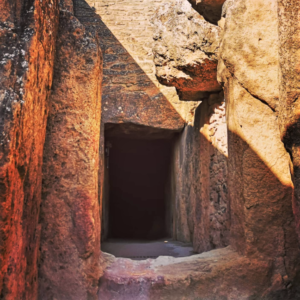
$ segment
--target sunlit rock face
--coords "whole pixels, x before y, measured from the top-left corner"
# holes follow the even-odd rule
[[[189,0],[195,10],[199,12],[208,22],[215,24],[221,19],[222,7],[225,0]]]
[[[98,281],[101,275],[100,256],[100,211],[98,199],[98,179],[101,97],[102,65],[102,56],[98,38],[93,26],[86,27],[67,9],[63,7],[60,12],[60,23],[56,45],[57,50],[54,71],[54,77],[51,96],[44,155],[43,174],[43,192],[41,214],[42,231],[39,278],[39,299],[96,299]]]
[[[237,78],[238,82],[253,96],[265,102],[274,110],[278,104],[279,91],[278,74],[279,63],[278,48],[278,33],[277,2],[272,0],[260,1],[242,0],[244,1],[226,1],[223,7],[223,16],[220,25],[225,28],[222,35],[223,36],[220,51],[219,71],[225,65],[226,69]],[[227,20],[224,26],[224,16]]]
[[[230,244],[238,251],[250,256],[259,256],[269,258],[273,268],[269,293],[290,293],[286,288],[285,280],[293,281],[299,269],[299,252],[292,206],[293,192],[293,184],[291,178],[291,161],[289,155],[281,141],[278,121],[279,71],[277,16],[277,2],[261,0],[253,2],[245,0],[241,1],[228,1],[224,4],[223,17],[221,24],[224,29],[223,38],[220,49],[220,57],[218,71],[218,79],[224,85],[225,97],[227,105],[228,143],[228,185],[231,214],[231,237]]]
[[[153,21],[156,31],[154,38],[155,41],[153,49],[156,69],[156,76],[162,84],[169,86],[175,86],[182,100],[199,100],[205,97],[202,92],[212,92],[222,89],[216,79],[217,65],[217,56],[220,40],[220,28],[205,21],[203,17],[196,12],[188,1],[183,0],[179,0],[172,4],[168,3],[161,6],[157,11]]]
[[[5,0],[0,2],[0,112],[1,116],[0,123],[1,136],[0,141],[0,179],[1,183],[0,196],[0,294],[2,299],[37,299],[37,265],[40,236],[39,212],[41,199],[43,146],[45,138],[49,94],[51,88],[56,34],[58,23],[58,1],[15,1]]]

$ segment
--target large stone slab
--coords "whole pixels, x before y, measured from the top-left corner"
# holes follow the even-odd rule
[[[42,166],[43,148],[45,137],[49,94],[51,89],[55,48],[55,41],[58,23],[58,1],[21,1],[5,1],[0,1],[0,143],[0,264],[0,297],[7,300],[22,299],[36,299],[37,295],[38,259],[38,253],[40,238],[39,214],[40,210],[42,179]]]
[[[100,210],[98,196],[99,143],[100,133],[102,62],[102,56],[97,35],[93,27],[84,27],[73,14],[64,8],[60,13],[60,26],[56,45],[57,49],[54,77],[51,98],[51,105],[48,119],[43,168],[43,200],[40,220],[42,224],[41,257],[39,276],[39,299],[43,300],[50,299],[95,299],[98,288],[98,281],[101,275],[100,246]]]
[[[240,299],[250,300],[251,299],[276,299],[274,298],[264,298],[267,294],[264,295],[269,283],[268,270],[268,261],[251,260],[239,255],[229,247],[223,249],[215,250],[198,255],[182,258],[175,258],[166,256],[162,256],[156,259],[148,259],[140,262],[127,259],[116,258],[105,254],[107,267],[100,282],[99,299],[130,299],[134,300],[143,299],[155,300],[158,299],[167,300],[171,299],[178,300],[186,299],[191,300]]]
[[[199,100],[205,97],[201,92],[211,92],[220,90],[221,88],[216,78],[217,70],[217,58],[220,40],[220,28],[209,23],[193,9],[187,0],[179,0],[172,4],[168,3],[161,6],[157,11],[153,21],[156,28],[156,32],[154,36],[155,43],[153,48],[156,71],[156,76],[162,84],[169,86],[175,86],[181,99],[186,100]]]
[[[224,28],[222,42],[220,48],[220,52],[219,71],[225,65],[227,69],[251,95],[265,102],[275,111],[278,104],[279,90],[279,84],[278,80],[279,76],[278,34],[277,1],[271,0],[261,1],[241,0],[237,1],[227,0],[224,5],[223,10],[223,15],[226,19],[225,26],[223,19],[220,24]]]

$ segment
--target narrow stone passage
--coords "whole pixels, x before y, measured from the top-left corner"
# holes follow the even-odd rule
[[[0,300],[287,300],[300,300],[300,0],[0,0]]]

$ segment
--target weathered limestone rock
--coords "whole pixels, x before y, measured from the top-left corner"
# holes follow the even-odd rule
[[[280,68],[280,95],[278,108],[279,112],[279,122],[281,133],[281,137],[287,150],[291,155],[293,166],[291,170],[295,189],[293,207],[297,225],[297,232],[300,239],[300,158],[299,154],[300,128],[300,83],[300,77],[299,68],[300,54],[299,50],[300,46],[300,19],[299,15],[300,9],[300,5],[299,1],[289,0],[279,0],[279,46]]]
[[[220,86],[216,80],[217,64],[217,58],[220,40],[220,28],[205,21],[203,17],[193,10],[190,4],[187,0],[178,0],[174,4],[166,3],[159,8],[154,18],[154,24],[156,27],[156,33],[154,37],[155,42],[153,50],[154,54],[154,60],[156,67],[156,75],[160,82],[168,86],[175,86],[182,100],[199,100],[205,97],[201,92],[210,92],[220,90]]]
[[[223,16],[226,16],[226,22],[223,34],[223,37],[220,49],[220,63],[219,70],[224,64],[227,69],[249,93],[260,100],[266,102],[274,111],[278,103],[279,92],[278,75],[278,41],[277,18],[277,2],[273,0],[259,1],[241,0],[239,1],[226,1],[224,5]]]
[[[38,221],[40,208],[42,178],[42,160],[47,118],[49,92],[51,88],[56,34],[58,22],[58,0],[34,1],[15,1],[5,0],[0,2],[0,131],[0,180],[1,184],[0,197],[0,298],[8,300],[21,299],[37,299],[37,268],[38,250],[40,239],[40,226]]]
[[[208,21],[214,24],[218,24],[216,23],[221,19],[222,7],[222,6],[225,1],[226,0],[189,0],[195,10],[196,10]]]
[[[225,97],[227,105],[228,141],[228,187],[231,215],[231,237],[230,244],[240,252],[249,256],[264,257],[272,260],[272,272],[271,285],[267,293],[288,294],[289,283],[293,281],[299,269],[299,250],[296,235],[294,218],[292,208],[293,187],[290,171],[290,157],[281,141],[277,113],[273,111],[278,108],[278,65],[277,6],[275,2],[262,0],[254,1],[243,0],[239,1],[229,1],[226,17],[218,71],[218,78],[224,85]]]
[[[42,229],[41,250],[41,258],[39,276],[39,299],[44,300],[49,299],[95,299],[98,288],[98,281],[101,275],[100,256],[100,211],[98,197],[99,140],[100,134],[101,96],[102,64],[102,57],[97,35],[93,27],[84,27],[73,14],[63,8],[60,12],[60,24],[57,45],[57,51],[51,101],[51,108],[49,114],[45,147],[43,173],[43,198],[41,216]]]
[[[157,12],[154,21],[157,31],[155,38],[154,57],[158,77],[162,83],[176,87],[182,100],[204,100],[201,102],[193,101],[195,108],[191,110],[193,117],[175,143],[171,182],[173,194],[171,198],[174,198],[173,229],[174,238],[184,242],[193,242],[194,250],[200,252],[227,246],[229,230],[229,210],[227,200],[227,134],[224,99],[222,94],[206,92],[211,90],[208,85],[215,85],[217,91],[221,87],[216,81],[216,68],[220,29],[216,26],[209,24],[198,14],[193,10],[187,1],[177,1],[173,4],[164,4]],[[191,73],[187,76],[180,69],[183,65],[191,68]],[[208,59],[215,65],[212,69],[204,70]],[[160,78],[159,74],[164,74]]]

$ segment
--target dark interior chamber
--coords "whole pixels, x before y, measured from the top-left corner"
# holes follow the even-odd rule
[[[106,158],[108,173],[109,184],[108,203],[108,238],[127,239],[157,239],[162,238],[168,235],[169,221],[167,215],[168,204],[167,187],[170,170],[172,143],[172,139],[142,139],[113,137],[106,140],[106,148],[109,152]]]

